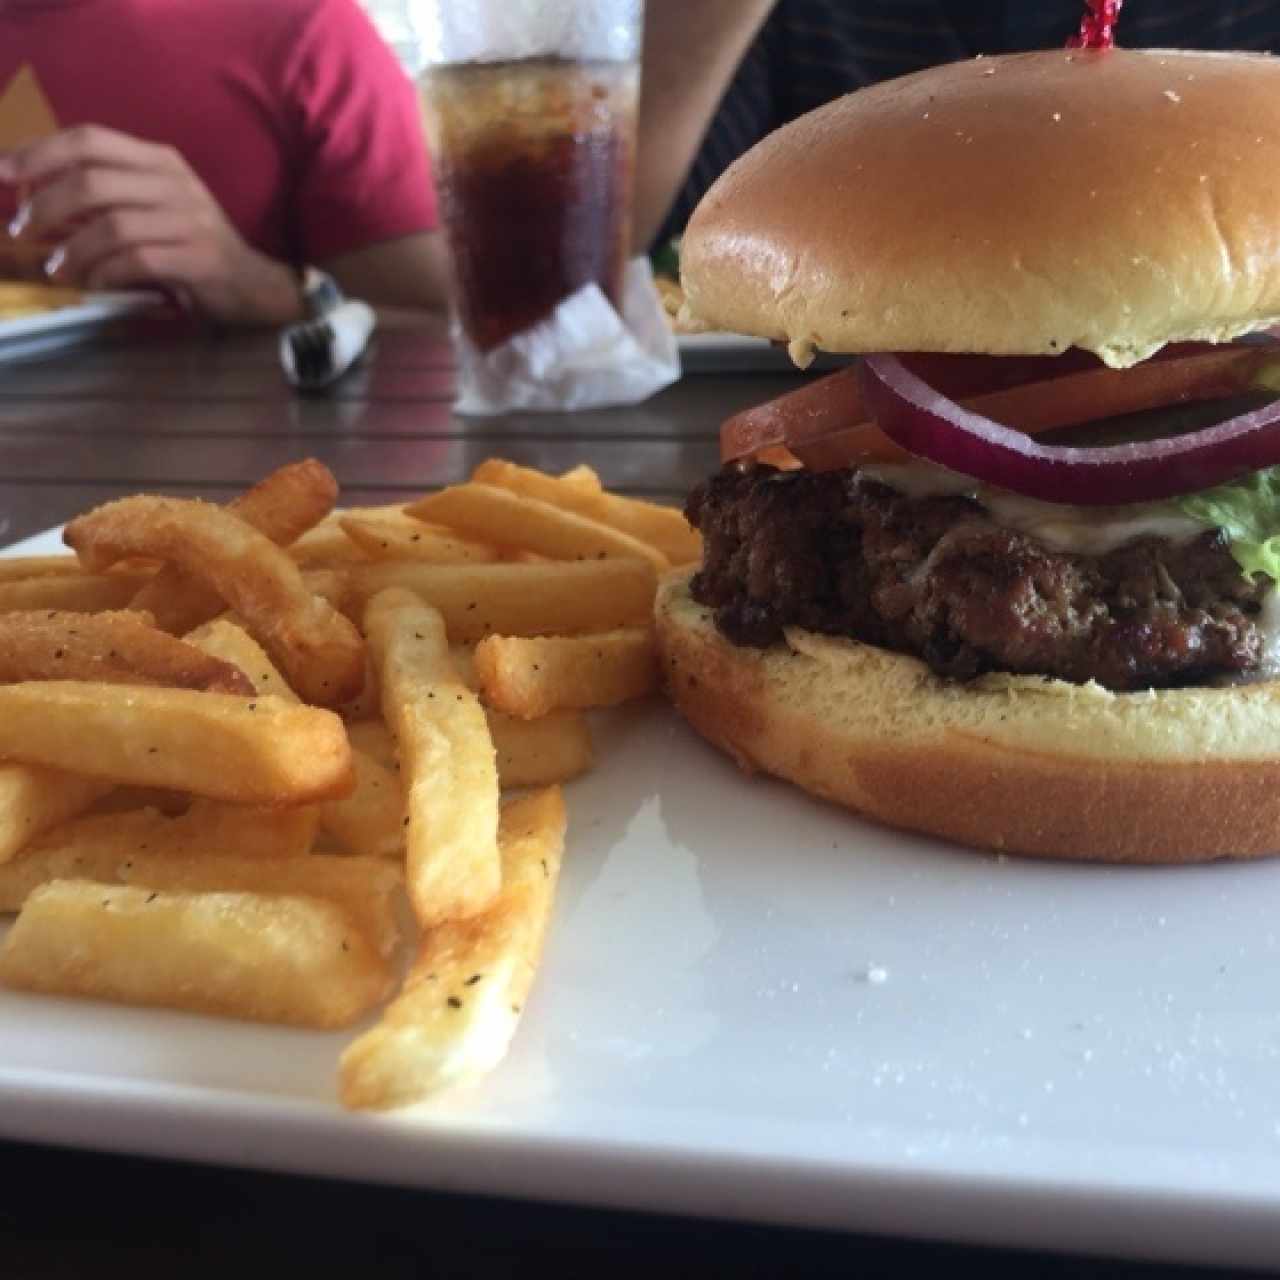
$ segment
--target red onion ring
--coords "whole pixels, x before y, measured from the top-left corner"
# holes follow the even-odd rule
[[[1201,490],[1280,462],[1280,400],[1200,431],[1164,439],[1106,447],[1049,446],[966,409],[933,389],[892,354],[866,356],[859,367],[861,398],[884,433],[908,452],[964,475],[1013,492],[1053,502],[1080,505],[1114,505],[1169,498]]]

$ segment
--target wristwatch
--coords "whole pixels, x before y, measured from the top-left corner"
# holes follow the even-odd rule
[[[312,266],[302,268],[300,288],[304,310],[310,319],[319,319],[338,306],[345,300],[343,292],[336,280],[326,272]]]

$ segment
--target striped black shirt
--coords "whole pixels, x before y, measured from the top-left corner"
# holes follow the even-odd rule
[[[781,0],[742,62],[721,103],[657,243],[677,233],[708,186],[729,163],[773,129],[827,101],[858,88],[933,65],[974,56],[1063,46],[1078,29],[1085,7],[1082,0]],[[1117,42],[1123,46],[1276,51],[1280,46],[1280,0],[1126,0],[1117,29]]]

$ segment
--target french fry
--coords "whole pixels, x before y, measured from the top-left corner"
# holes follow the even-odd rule
[[[61,679],[186,688],[245,695],[254,692],[251,682],[234,664],[213,657],[153,627],[148,616],[133,612],[74,613],[44,610],[0,613],[0,683],[47,679]]]
[[[658,573],[671,567],[666,557],[653,546],[585,515],[502,487],[475,482],[450,487],[417,500],[406,508],[408,513],[425,521],[443,524],[473,538],[491,537],[505,545],[532,551],[556,560],[575,560],[612,558],[649,559]]]
[[[354,544],[362,550],[370,560],[411,560],[432,563],[490,563],[502,559],[501,551],[496,547],[459,536],[450,531],[433,527],[400,511],[395,518],[346,516],[338,522]]]
[[[651,629],[634,627],[593,635],[528,638],[501,636],[486,637],[474,650],[474,667],[479,690],[486,705],[522,719],[534,719],[556,709],[605,707],[648,695],[657,688],[657,665]]]
[[[336,501],[338,486],[330,470],[313,458],[279,468],[229,504],[227,508],[279,546],[289,544],[327,515]],[[133,607],[151,612],[161,629],[180,634],[221,613],[224,600],[217,590],[173,564],[161,569],[154,580],[133,598]]]
[[[595,760],[587,720],[577,711],[552,712],[535,720],[520,720],[486,707],[485,715],[495,747],[499,784],[502,789],[531,786],[545,786],[569,781],[590,770]],[[354,755],[362,752],[393,772],[398,771],[397,748],[392,732],[382,722],[367,720],[347,725]]]
[[[55,769],[15,764],[0,764],[0,864],[4,863],[46,830],[84,811],[112,790],[112,784]]]
[[[354,789],[348,797],[321,806],[320,819],[324,829],[352,854],[386,858],[402,858],[406,849],[405,802],[398,774],[362,752],[353,749],[352,758],[355,780]]]
[[[678,509],[607,493],[601,487],[573,480],[568,476],[556,477],[499,459],[489,459],[473,470],[472,481],[505,488],[599,521],[648,544],[660,551],[672,565],[682,565],[699,559],[702,553],[701,538]]]
[[[155,787],[115,786],[100,799],[88,807],[87,814],[101,814],[129,812],[147,808],[154,809],[169,816],[177,816],[188,811],[193,802],[192,797],[184,793]],[[252,809],[256,813],[262,810]]]
[[[0,982],[11,987],[49,994],[76,996],[311,1027],[339,1027],[351,1024],[385,997],[393,981],[389,966],[341,907],[315,897],[237,892],[168,892],[131,886],[108,886],[85,880],[56,880],[33,890],[0,949]]]
[[[59,576],[74,576],[82,573],[76,558],[69,554],[55,555],[7,557],[0,558],[0,584],[25,579]]]
[[[384,1109],[418,1101],[489,1072],[506,1054],[536,974],[562,860],[566,820],[563,798],[556,787],[508,802],[501,814],[502,892],[487,912],[470,919],[446,923],[426,933],[405,984],[374,1027],[355,1040],[342,1055],[339,1072],[341,1100],[350,1109]]]
[[[325,899],[343,908],[381,956],[390,956],[398,946],[400,935],[394,897],[403,880],[400,869],[381,859],[316,857],[271,859],[241,854],[211,842],[206,852],[149,845],[142,849],[123,849],[90,820],[80,819],[64,824],[27,848],[20,856],[0,866],[0,912],[19,912],[30,893],[53,880],[75,879],[164,891],[299,894]]]
[[[329,568],[311,568],[303,571],[303,581],[308,591],[326,602],[332,607],[340,610],[344,607],[348,592],[348,580],[346,575],[341,569]]]
[[[597,472],[587,464],[579,464],[574,467],[562,473],[559,478],[564,484],[572,486],[586,493],[597,495],[603,493],[603,487]]]
[[[0,759],[52,767],[114,783],[163,787],[241,804],[290,805],[330,799],[346,793],[352,785],[350,753],[342,721],[330,711],[291,705],[278,697],[247,698],[186,690],[50,681],[0,686]]]
[[[612,495],[588,465],[554,476],[496,460],[478,467],[471,481],[404,505],[334,509],[336,485],[328,469],[313,461],[280,470],[228,506],[143,495],[109,503],[69,523],[64,537],[78,557],[31,557],[0,568],[0,910],[20,913],[0,946],[0,982],[24,989],[321,1027],[349,1025],[390,993],[401,884],[424,933],[401,993],[341,1059],[341,1099],[350,1108],[383,1108],[419,1100],[492,1069],[507,1050],[537,966],[564,846],[565,812],[558,786],[593,765],[585,710],[642,695],[656,682],[649,626],[659,572],[697,557],[701,541],[676,510]],[[546,788],[503,803],[500,787]]]
[[[472,482],[499,487],[594,519],[601,506],[600,499],[604,491],[594,470],[584,466],[559,477],[497,458],[489,458],[475,467],[471,476]]]
[[[382,720],[367,719],[348,723],[347,730],[353,752],[361,752],[390,771],[397,772],[399,767],[395,740],[391,731]]]
[[[619,559],[598,561],[478,565],[432,565],[392,562],[351,567],[348,611],[359,608],[380,591],[393,587],[406,589],[432,605],[443,615],[451,643],[472,643],[491,633],[522,635],[594,632],[647,623],[651,617],[657,576],[649,561]]]
[[[416,917],[425,928],[487,909],[500,888],[500,862],[497,841],[499,791],[493,742],[476,696],[458,681],[450,660],[443,618],[405,592],[387,591],[373,598],[366,613],[366,631],[374,664],[379,670],[385,714],[399,745],[401,782],[406,800],[407,885]]]
[[[43,283],[30,283],[20,280],[0,280],[0,315],[7,319],[42,313],[61,308],[83,304],[85,300],[81,290],[67,287],[58,287]],[[46,126],[48,118],[40,122],[39,136],[47,136],[57,125]],[[6,102],[6,118],[10,119],[8,106]],[[35,141],[34,133],[30,140]]]
[[[673,566],[692,564],[701,559],[703,551],[701,534],[688,522],[680,508],[605,492],[601,497],[601,506],[596,518],[653,545],[665,555]]]
[[[302,569],[325,568],[366,561],[368,557],[349,537],[335,517],[329,517],[287,548],[289,554]]]
[[[168,819],[172,826],[171,842],[180,855],[182,849],[204,848],[263,859],[294,859],[308,854],[314,842],[319,820],[317,806],[301,805],[284,808],[228,803],[196,796],[185,811]]]
[[[59,832],[72,824],[82,840],[93,840],[97,846],[111,848],[123,858],[136,851],[162,851],[177,859],[194,852],[225,852],[263,859],[289,859],[308,855],[314,843],[318,822],[317,806],[270,807],[227,803],[155,788],[116,787],[87,806],[85,816],[68,815],[74,822],[60,821]]]
[[[381,695],[379,684],[371,662],[367,663],[365,683],[357,695],[336,709],[345,721],[349,722],[368,719],[376,716],[380,713]]]
[[[292,557],[303,567],[341,565],[365,560],[366,556],[347,535],[340,522],[347,517],[376,520],[398,517],[403,514],[403,503],[385,505],[342,508],[336,510],[290,545],[288,549]]]
[[[251,683],[251,693],[277,695],[293,703],[300,701],[258,642],[241,627],[227,618],[219,618],[195,628],[184,637],[187,643],[207,654],[231,664],[244,673]]]
[[[170,561],[219,594],[245,621],[247,626],[282,668],[292,687],[309,703],[337,705],[357,692],[364,675],[364,647],[349,621],[305,587],[296,564],[265,535],[222,507],[194,500],[156,498],[143,495],[116,500],[68,523],[63,536],[89,569],[102,569],[125,556],[143,554]]]
[[[478,691],[474,662],[475,646],[467,644],[451,643],[450,648],[450,655],[459,678],[463,684],[474,691]]]
[[[292,858],[307,855],[313,847],[319,819],[316,805],[280,807],[228,803],[155,787],[118,786],[87,807],[83,821],[112,817],[121,820],[109,836],[119,848],[169,849],[178,857],[196,849],[230,852],[258,858]],[[144,812],[152,825],[141,825]]]
[[[588,724],[581,713],[571,710],[553,712],[534,720],[521,720],[487,708],[486,716],[497,754],[497,765],[500,784],[503,788],[550,785],[569,781],[590,770],[595,762]]]
[[[346,796],[326,803],[319,809],[322,826],[350,853],[395,858],[404,852],[404,804],[399,779],[394,771],[354,749],[351,754],[354,779],[353,790]],[[187,637],[196,646],[235,662],[241,669],[251,671],[253,682],[260,693],[276,692],[287,701],[298,701],[260,646],[241,628],[221,619],[197,629]]]
[[[79,571],[73,573],[47,574],[35,577],[0,582],[0,612],[19,610],[62,610],[89,613],[126,608],[152,575],[148,573],[117,572],[102,574],[92,574]]]

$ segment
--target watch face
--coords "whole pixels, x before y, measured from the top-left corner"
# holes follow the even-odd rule
[[[323,315],[342,303],[344,299],[342,290],[333,277],[317,268],[309,266],[302,271],[302,291],[304,304],[309,313],[315,316]]]

